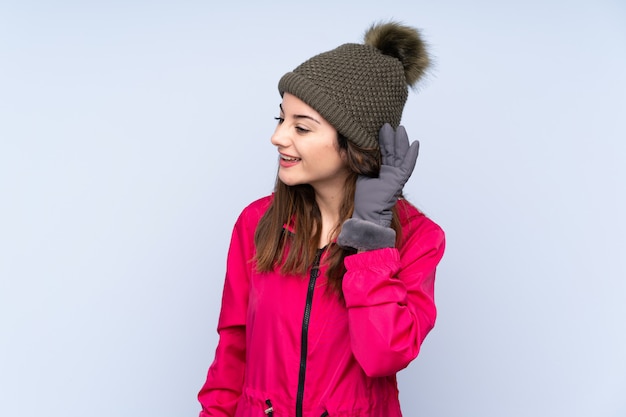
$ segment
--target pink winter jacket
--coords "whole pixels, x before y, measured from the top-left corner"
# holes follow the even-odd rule
[[[198,396],[202,409],[200,417],[218,416],[241,417],[401,417],[395,373],[407,366],[418,354],[422,342],[434,325],[436,314],[434,299],[435,269],[444,252],[444,233],[437,225],[403,199],[397,203],[402,227],[402,239],[398,248],[388,248],[365,252],[345,257],[347,271],[343,280],[344,301],[324,290],[327,284],[323,255],[319,272],[315,266],[304,276],[286,276],[277,272],[257,273],[253,264],[255,228],[272,200],[269,196],[254,202],[244,209],[235,224],[228,256],[221,311],[218,324],[219,341],[213,362],[208,371],[207,379]]]

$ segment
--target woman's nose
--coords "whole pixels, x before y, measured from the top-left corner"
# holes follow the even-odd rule
[[[275,146],[280,147],[284,147],[288,146],[288,138],[286,134],[285,129],[283,129],[281,124],[278,124],[271,138],[271,143]]]

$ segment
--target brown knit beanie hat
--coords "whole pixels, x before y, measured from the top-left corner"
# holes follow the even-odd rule
[[[315,56],[306,61],[280,79],[278,86],[281,96],[286,92],[294,95],[312,107],[318,112],[345,137],[357,145],[367,148],[377,148],[379,131],[383,124],[389,123],[396,129],[400,123],[402,113],[408,94],[408,86],[413,86],[423,75],[429,64],[429,60],[424,43],[417,29],[396,23],[373,24],[365,33],[364,44],[349,43]]]

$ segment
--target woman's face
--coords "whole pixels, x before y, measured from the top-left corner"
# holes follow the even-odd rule
[[[280,114],[277,127],[271,139],[272,144],[277,147],[279,154],[279,170],[278,175],[281,181],[287,185],[310,184],[317,191],[337,189],[342,189],[349,172],[345,160],[345,151],[339,150],[337,138],[338,134],[335,128],[328,123],[317,111],[293,95],[285,92],[280,108]]]

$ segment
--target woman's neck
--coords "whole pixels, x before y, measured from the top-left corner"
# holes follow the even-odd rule
[[[319,246],[321,248],[327,245],[332,241],[333,237],[332,233],[340,221],[340,208],[343,201],[343,188],[332,192],[321,193],[316,190],[316,202],[320,211],[322,222],[322,227]]]

